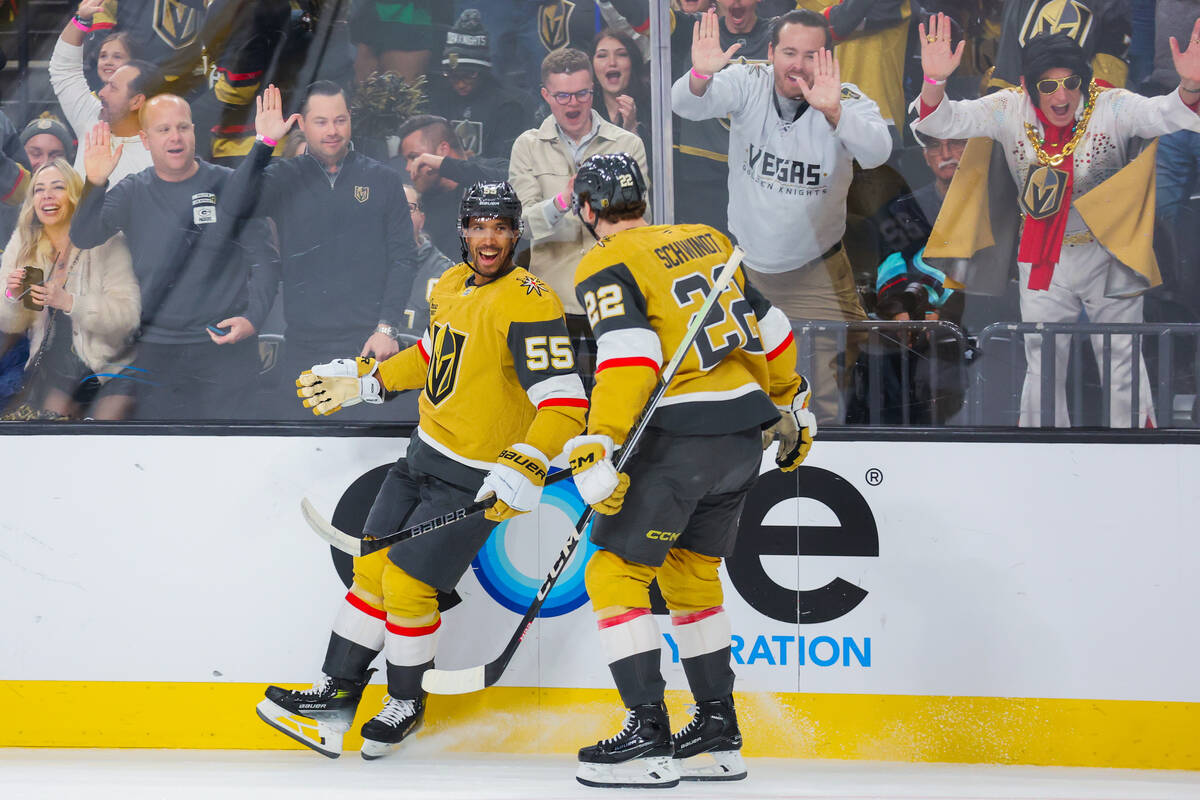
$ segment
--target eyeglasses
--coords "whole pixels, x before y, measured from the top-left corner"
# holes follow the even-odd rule
[[[422,210],[420,205],[417,203],[411,203],[411,201],[408,205],[410,212],[410,214],[414,214],[419,212]]]
[[[567,105],[573,97],[579,103],[583,103],[589,99],[593,93],[592,87],[574,92],[557,92],[550,95],[559,105]]]
[[[1061,86],[1070,91],[1078,90],[1081,86],[1082,82],[1081,76],[1077,75],[1070,75],[1061,79],[1044,79],[1040,80],[1036,83],[1036,87],[1039,93],[1045,95],[1053,94]]]

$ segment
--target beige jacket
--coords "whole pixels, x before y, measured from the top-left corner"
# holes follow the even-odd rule
[[[131,257],[122,235],[117,235],[98,247],[82,251],[72,248],[67,260],[70,270],[64,289],[75,297],[71,313],[73,349],[87,366],[95,372],[111,372],[132,362],[133,349],[130,344],[140,321],[140,291],[132,266]],[[46,332],[48,312],[27,310],[21,302],[9,299],[0,292],[0,330],[6,333],[21,333],[29,330],[31,361],[39,350]],[[16,230],[0,258],[0,286],[6,285],[8,275],[25,264],[17,264],[17,256],[21,248],[21,232]]]
[[[560,138],[554,117],[549,115],[539,128],[525,131],[515,140],[511,154],[509,180],[522,203],[526,234],[531,242],[531,272],[545,280],[559,296],[567,314],[584,314],[575,295],[574,276],[576,265],[596,241],[570,209],[551,227],[546,212],[577,169],[570,151]],[[593,110],[593,124],[597,126],[596,136],[584,147],[580,161],[595,154],[625,152],[635,157],[648,181],[648,172],[644,145],[638,136],[602,119]]]

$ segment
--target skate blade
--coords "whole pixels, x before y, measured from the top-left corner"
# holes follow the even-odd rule
[[[686,759],[675,759],[681,780],[690,781],[730,781],[746,779],[748,772],[739,750],[706,752]]]
[[[407,741],[423,727],[423,720],[407,733],[398,743],[386,743],[368,739],[364,737],[360,755],[365,760],[376,760],[399,750]]]
[[[328,758],[337,759],[342,752],[344,730],[338,730],[330,724],[292,713],[271,701],[264,698],[256,707],[256,712],[262,721],[284,734]]]
[[[586,786],[604,788],[670,788],[678,785],[680,776],[673,758],[668,756],[635,759],[617,764],[601,764],[586,762],[580,762],[576,777],[578,782]]]

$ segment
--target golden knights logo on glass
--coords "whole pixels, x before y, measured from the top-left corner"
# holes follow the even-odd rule
[[[1038,35],[1063,32],[1067,34],[1081,46],[1085,46],[1092,27],[1093,13],[1087,4],[1078,0],[1034,0],[1021,27],[1019,41],[1023,47],[1029,39]]]
[[[157,36],[174,49],[182,49],[194,41],[198,35],[200,23],[200,12],[179,0],[155,0],[152,26]]]
[[[1035,168],[1030,172],[1021,196],[1021,205],[1028,217],[1040,220],[1050,217],[1058,212],[1065,194],[1068,177],[1066,171],[1043,165]]]
[[[425,390],[426,396],[433,405],[437,406],[453,394],[466,340],[468,334],[455,331],[446,324],[440,325],[434,323],[431,327],[431,351]]]
[[[557,3],[547,3],[540,6],[538,14],[538,26],[539,36],[547,51],[552,51],[567,45],[569,38],[569,24],[571,16],[575,9],[576,4],[570,0],[562,0]]]

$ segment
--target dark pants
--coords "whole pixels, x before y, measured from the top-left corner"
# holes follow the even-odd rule
[[[259,367],[257,338],[251,337],[235,344],[217,345],[212,343],[174,344],[138,343],[136,359],[126,371],[138,379],[113,388],[118,392],[128,389],[137,399],[132,419],[147,420],[247,419],[256,416],[253,409],[248,407],[249,392]]]

